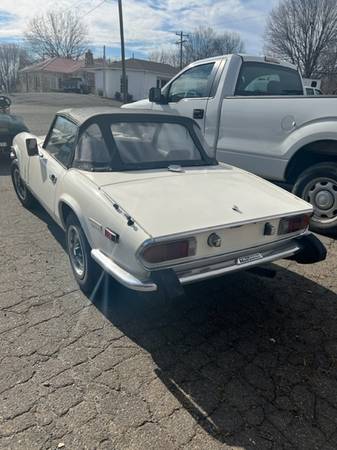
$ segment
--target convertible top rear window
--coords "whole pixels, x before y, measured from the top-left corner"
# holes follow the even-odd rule
[[[73,166],[85,170],[97,170],[101,171],[118,170],[136,170],[158,168],[165,168],[174,164],[185,166],[216,164],[206,153],[202,143],[193,123],[187,125],[182,121],[170,118],[166,120],[151,118],[151,120],[131,119],[120,116],[120,121],[106,116],[90,120],[82,129],[75,151]]]
[[[123,163],[130,164],[138,164],[153,162],[164,162],[167,164],[177,161],[201,161],[201,157],[200,153],[191,137],[189,130],[184,126],[180,124],[168,123],[151,123],[121,122],[111,124],[111,131],[121,159]]]

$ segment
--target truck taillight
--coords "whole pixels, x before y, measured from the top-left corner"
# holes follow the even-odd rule
[[[195,255],[196,247],[196,240],[193,238],[188,238],[175,241],[158,243],[151,244],[147,246],[142,250],[141,255],[142,259],[147,263],[152,264],[160,264],[166,262],[188,257]]]
[[[308,214],[304,214],[300,215],[289,217],[282,218],[279,223],[278,234],[281,235],[292,233],[297,231],[304,230],[308,227],[310,220],[310,215]]]

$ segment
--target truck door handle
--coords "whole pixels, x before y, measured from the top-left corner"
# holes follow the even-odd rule
[[[196,119],[203,119],[204,115],[204,109],[194,109],[193,112],[193,118]]]
[[[50,174],[52,175],[49,175],[49,177],[53,184],[56,184],[57,180],[57,178],[54,174]]]

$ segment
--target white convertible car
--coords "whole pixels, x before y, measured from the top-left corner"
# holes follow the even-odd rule
[[[66,232],[66,240],[73,273],[81,289],[90,294],[103,270],[130,289],[141,291],[154,291],[161,287],[174,292],[185,284],[220,276],[283,258],[291,258],[302,263],[314,263],[325,258],[326,252],[322,243],[307,230],[312,210],[311,205],[289,193],[247,172],[218,162],[209,154],[198,126],[192,119],[165,113],[113,108],[66,109],[57,114],[47,135],[43,140],[25,132],[16,136],[13,147],[12,179],[17,196],[24,206],[30,207],[36,198],[52,217]]]

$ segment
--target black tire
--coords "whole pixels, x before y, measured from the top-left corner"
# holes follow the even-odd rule
[[[35,202],[35,198],[28,189],[21,177],[20,172],[19,166],[16,160],[12,162],[11,169],[11,176],[14,189],[18,198],[22,205],[28,209],[30,209],[34,206]]]
[[[310,227],[313,231],[320,232],[335,232],[337,229],[337,163],[331,162],[324,162],[313,165],[300,174],[293,188],[293,193],[312,204],[314,208],[314,214],[310,222]]]
[[[91,248],[79,222],[75,214],[69,213],[66,219],[66,243],[70,262],[74,276],[81,290],[86,294],[91,295],[98,281],[101,271],[101,270],[95,261],[91,258]],[[76,239],[79,239],[80,248],[75,249],[76,243]]]

